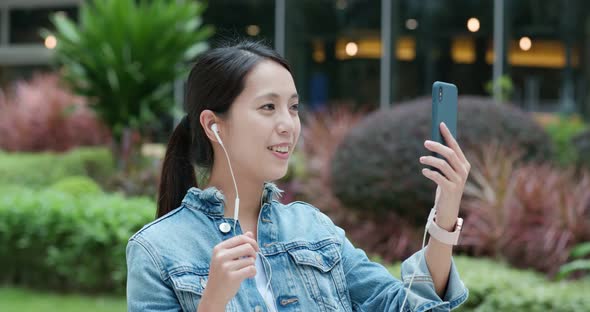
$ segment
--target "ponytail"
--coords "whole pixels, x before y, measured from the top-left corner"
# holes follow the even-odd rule
[[[170,137],[162,167],[157,205],[157,210],[156,219],[179,207],[183,198],[191,187],[197,187],[197,183],[194,168],[191,159],[191,150],[192,140],[189,121],[186,115],[175,129]]]

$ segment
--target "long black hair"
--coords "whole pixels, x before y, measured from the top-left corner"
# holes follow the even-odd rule
[[[234,101],[244,89],[246,75],[259,63],[264,60],[271,60],[281,65],[291,72],[288,62],[274,50],[259,42],[243,41],[236,44],[226,44],[225,46],[209,50],[199,55],[189,75],[187,82],[187,90],[184,107],[187,114],[181,123],[177,125],[169,140],[162,168],[159,189],[156,219],[180,206],[182,200],[190,187],[198,187],[195,172],[193,165],[210,170],[213,164],[213,147],[200,123],[200,115],[203,110],[210,110],[221,116],[227,112]]]

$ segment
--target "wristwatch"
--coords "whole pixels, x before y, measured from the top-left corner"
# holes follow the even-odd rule
[[[445,244],[452,245],[457,245],[458,243],[459,237],[463,223],[463,218],[458,218],[454,229],[452,233],[444,229],[437,225],[435,221],[436,213],[436,209],[432,208],[429,215],[426,227],[429,234],[436,239],[441,242]]]

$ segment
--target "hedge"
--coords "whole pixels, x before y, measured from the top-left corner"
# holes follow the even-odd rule
[[[468,300],[457,311],[461,312],[474,311],[480,312],[505,311],[523,311],[527,312],[546,311],[560,312],[571,311],[590,311],[590,279],[575,281],[552,282],[547,280],[541,274],[531,271],[514,269],[502,263],[486,259],[479,259],[460,256],[453,256],[461,277],[470,292]],[[400,270],[400,264],[388,267],[393,275],[399,278]]]
[[[103,147],[86,147],[73,150],[69,152],[61,154],[57,153],[12,153],[0,152],[0,185],[18,185],[36,189],[50,185],[66,177],[73,176],[87,176],[99,182],[104,182],[115,173],[115,166],[110,149]]]
[[[78,188],[73,188],[71,193],[54,189],[36,190],[13,186],[0,187],[0,259],[0,283],[27,286],[44,289],[110,292],[120,293],[124,291],[126,274],[125,249],[128,238],[147,223],[154,219],[155,205],[153,201],[145,198],[126,198],[118,194],[80,194]]]

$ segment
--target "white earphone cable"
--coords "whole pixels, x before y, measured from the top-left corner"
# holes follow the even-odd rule
[[[412,276],[409,283],[408,288],[400,309],[400,312],[403,312],[403,309],[407,300],[410,290],[411,292],[411,288],[415,275],[416,275],[416,271],[415,271]],[[425,246],[427,230],[427,225],[426,224],[423,236],[423,238],[421,250],[423,250]],[[423,257],[424,259],[424,252],[426,251],[422,251],[421,256],[420,254],[420,259],[418,263],[422,263]],[[403,280],[402,283],[403,285]]]
[[[226,149],[224,145],[217,132],[217,125],[213,124],[211,127],[212,131],[213,129],[214,134],[222,148],[225,154],[228,164],[232,178],[235,190],[236,195],[234,207],[234,223],[233,230],[235,236],[235,230],[237,222],[239,215],[239,195],[236,181],[230,159]]]

